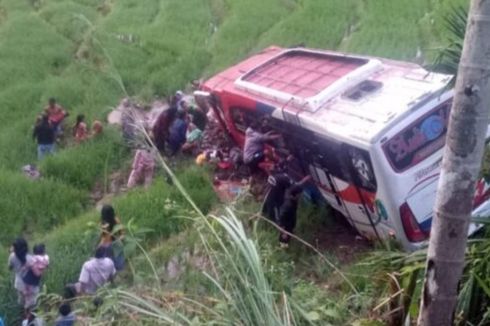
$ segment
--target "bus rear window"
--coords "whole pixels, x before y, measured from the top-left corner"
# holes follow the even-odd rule
[[[393,168],[397,172],[402,172],[422,161],[429,156],[444,146],[449,118],[449,114],[452,101],[448,100],[420,118],[409,126],[386,142],[383,146],[384,152]]]

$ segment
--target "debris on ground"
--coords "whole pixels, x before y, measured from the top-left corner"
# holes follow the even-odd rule
[[[41,177],[41,173],[40,172],[34,164],[29,164],[24,166],[23,165],[22,170],[23,174],[30,179],[35,180],[39,179]]]
[[[213,183],[213,188],[217,195],[220,200],[225,203],[230,203],[237,199],[237,198],[248,190],[248,184],[247,179],[243,182],[228,180],[215,180]]]
[[[223,128],[214,114],[213,110],[209,110],[206,114],[207,120],[206,128],[203,130],[202,137],[196,157],[196,164],[200,165],[209,164],[214,168],[213,181],[214,188],[218,196],[222,201],[227,202],[233,201],[236,197],[250,187],[249,182],[250,176],[249,169],[243,164],[242,157],[242,151]],[[122,98],[118,106],[111,111],[107,118],[109,124],[113,124],[122,126],[124,135],[126,125],[132,126],[133,129],[135,125],[143,125],[146,129],[151,129],[161,112],[169,108],[169,103],[164,100],[156,99],[149,105],[142,103],[130,98]],[[182,99],[192,106],[196,104],[192,95],[182,93]],[[255,182],[251,190],[258,188],[263,189],[266,181],[259,178],[258,182]],[[101,194],[94,190],[94,200],[100,200]],[[135,130],[129,130],[125,133],[130,133],[129,137],[134,134]],[[117,194],[118,191],[109,191]],[[129,123],[125,120],[131,119]]]

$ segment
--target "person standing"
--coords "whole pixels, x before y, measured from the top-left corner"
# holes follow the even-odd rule
[[[170,127],[168,141],[171,155],[175,155],[181,148],[186,141],[187,125],[185,121],[185,111],[177,111],[175,120],[173,122]]]
[[[285,199],[285,194],[287,189],[295,185],[302,187],[305,184],[312,178],[308,175],[303,177],[296,182],[286,171],[283,163],[276,164],[275,172],[268,177],[267,181],[269,189],[266,195],[262,209],[262,214],[274,222],[279,223],[279,211]]]
[[[26,269],[25,275],[23,276],[23,280],[25,288],[24,295],[25,293],[25,302],[26,306],[30,307],[34,307],[36,304],[38,295],[40,290],[40,286],[41,278],[47,268],[49,264],[49,257],[46,253],[44,244],[36,244],[33,249],[33,254],[30,259],[25,265]]]
[[[148,188],[152,183],[155,165],[155,156],[152,150],[148,143],[147,147],[143,146],[135,151],[135,155],[133,160],[132,169],[128,180],[127,187],[130,189],[134,187],[143,179],[145,188]]]
[[[289,233],[281,232],[279,237],[280,247],[287,248],[291,237],[288,233],[292,234],[296,225],[297,213],[298,202],[302,191],[302,187],[298,185],[292,185],[286,192],[284,201],[280,208],[279,215],[279,224],[282,229]]]
[[[267,178],[267,182],[269,187],[268,193],[267,191],[262,209],[262,214],[275,223],[279,223],[279,210],[284,200],[285,193],[288,188],[294,183],[287,173],[281,171],[277,171],[271,175]]]
[[[60,105],[58,105],[55,98],[50,98],[48,102],[48,105],[44,108],[44,112],[48,117],[49,122],[53,127],[55,130],[56,136],[60,136],[62,133],[61,124],[65,118],[69,115]]]
[[[103,205],[101,212],[101,235],[99,247],[105,248],[105,256],[109,257],[112,260],[117,271],[124,269],[125,261],[122,242],[124,236],[123,229],[120,229],[121,223],[118,217],[116,216],[114,208],[110,205]],[[119,231],[115,229],[119,227]]]
[[[8,265],[9,269],[15,273],[14,287],[17,292],[18,296],[18,304],[23,306],[25,309],[30,307],[26,307],[25,292],[25,285],[23,280],[26,270],[25,266],[30,259],[30,255],[28,255],[28,245],[27,241],[23,238],[19,236],[13,243],[10,250],[10,254],[8,260]]]
[[[42,160],[45,156],[54,153],[55,149],[55,131],[54,127],[50,124],[49,119],[47,115],[43,115],[40,120],[36,125],[33,132],[33,137],[37,142],[38,146],[37,150],[38,160]]]
[[[175,118],[178,108],[177,100],[175,96],[170,101],[170,106],[159,115],[153,126],[152,131],[155,142],[155,144],[159,151],[163,153],[165,149],[165,146],[169,136],[169,130]]]

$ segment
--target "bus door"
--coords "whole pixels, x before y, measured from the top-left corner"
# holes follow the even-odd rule
[[[347,218],[352,225],[351,217],[341,193],[349,184],[339,159],[341,147],[339,142],[323,139],[319,139],[310,144],[308,151],[309,172],[318,185],[320,190],[329,204]]]
[[[377,212],[378,208],[375,200],[377,188],[377,184],[369,154],[366,150],[360,149],[350,145],[343,144],[341,149],[343,164],[344,168],[346,168],[351,180],[348,191],[345,192],[344,198],[352,198],[349,202],[348,209],[357,229],[364,234],[368,233],[374,236],[379,240],[381,239],[376,226],[381,222],[381,213]]]

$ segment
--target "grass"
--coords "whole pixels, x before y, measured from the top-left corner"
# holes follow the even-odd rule
[[[97,180],[107,181],[109,173],[121,167],[130,150],[125,147],[119,135],[115,130],[109,129],[104,132],[104,134],[81,145],[64,150],[57,154],[49,157],[41,162],[40,169],[44,176],[63,182],[79,189],[90,190]]]
[[[50,230],[53,226],[62,224],[80,213],[87,204],[87,199],[82,191],[57,181],[49,180],[42,182],[31,181],[23,175],[19,173],[8,172],[0,170],[0,190],[2,194],[0,198],[0,218],[2,222],[2,227],[0,230],[0,240],[2,244],[8,245],[19,234],[23,233],[28,235],[37,232],[45,232]]]
[[[170,235],[182,230],[184,226],[189,224],[189,211],[188,206],[179,191],[173,186],[171,186],[164,181],[163,177],[159,177],[155,181],[153,186],[147,191],[143,189],[137,189],[115,200],[114,204],[121,216],[126,222],[133,218],[136,226],[147,228],[152,231],[149,235],[149,239],[162,239],[166,238]],[[194,167],[190,167],[176,171],[182,183],[186,188],[191,190],[190,194],[200,209],[204,212],[208,212],[216,201],[216,196],[212,190],[207,174],[198,168]]]

